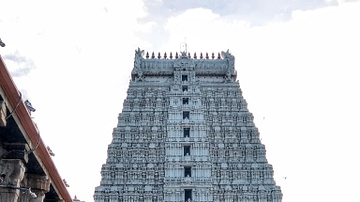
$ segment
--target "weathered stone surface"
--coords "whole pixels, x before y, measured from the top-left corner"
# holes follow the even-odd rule
[[[267,162],[265,146],[260,142],[258,130],[253,121],[253,116],[247,108],[247,103],[243,97],[239,84],[235,79],[234,57],[228,52],[222,52],[222,57],[215,59],[192,59],[185,54],[181,54],[174,59],[143,59],[143,51],[137,49],[135,56],[134,67],[127,97],[124,103],[123,110],[119,115],[117,127],[113,130],[113,139],[108,148],[108,157],[106,163],[102,166],[100,186],[96,187],[94,196],[95,202],[126,201],[200,201],[205,202],[216,201],[265,201],[280,202],[283,197],[280,188],[274,183],[272,166]]]
[[[0,184],[0,201],[14,202],[18,201],[20,193],[20,189],[14,189],[14,187],[18,187],[21,185],[21,181],[23,180],[26,168],[23,161],[18,159],[1,159],[0,162],[0,173],[1,177]]]

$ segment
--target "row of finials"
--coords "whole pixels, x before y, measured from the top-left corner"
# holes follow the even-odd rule
[[[150,56],[148,52],[146,54],[146,59],[164,59],[178,59],[179,57],[178,51],[177,53],[176,51],[175,55],[174,57],[171,51],[168,58],[166,51],[164,54],[162,58],[160,52],[158,53],[157,57],[155,57],[155,53],[153,51],[150,58]],[[204,58],[203,53],[200,53],[199,59],[210,59],[209,55],[210,54],[206,53]],[[193,57],[194,59],[198,59],[198,57],[196,53],[194,53]],[[213,52],[211,55],[211,59],[215,59],[215,55]],[[216,58],[217,59],[221,59],[221,56],[219,52]],[[190,53],[187,53],[187,57],[190,58],[192,58]]]

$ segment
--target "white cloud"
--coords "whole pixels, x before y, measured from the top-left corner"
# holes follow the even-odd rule
[[[19,77],[27,75],[31,70],[35,68],[34,62],[29,58],[26,57],[22,55],[17,51],[16,52],[9,54],[4,55],[3,57],[6,62],[7,67],[10,69],[11,76],[14,77]]]
[[[221,16],[208,9],[200,8],[188,10],[176,16],[169,18],[164,28],[169,32],[169,41],[166,47],[162,47],[163,50],[180,51],[177,49],[173,50],[173,47],[178,48],[181,42],[187,41],[188,47],[188,51],[192,53],[197,52],[219,52],[228,49],[230,43],[237,44],[243,40],[235,36],[240,32],[248,32],[249,24],[243,21],[230,21],[222,19]]]

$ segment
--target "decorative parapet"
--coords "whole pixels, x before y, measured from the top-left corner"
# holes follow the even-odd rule
[[[209,58],[209,53],[203,54],[201,52],[199,58],[195,52],[192,58],[190,53],[182,52],[179,54],[176,52],[174,56],[170,51],[169,57],[165,52],[162,57],[160,53],[158,53],[156,58],[154,51],[150,56],[148,52],[146,53],[138,48],[135,52],[134,66],[132,72],[132,80],[142,80],[145,76],[158,75],[172,75],[175,70],[183,71],[181,70],[190,71],[194,70],[196,75],[203,76],[211,75],[218,76],[223,76],[229,79],[236,80],[235,62],[234,57],[228,50],[225,52],[223,51],[216,56],[213,52]]]

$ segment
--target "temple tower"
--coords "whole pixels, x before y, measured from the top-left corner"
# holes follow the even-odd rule
[[[260,202],[281,202],[282,194],[279,186],[274,183],[272,166],[267,162],[265,146],[260,142],[259,133],[253,122],[253,116],[249,111],[236,77],[234,56],[228,51],[209,56],[209,54],[191,55],[185,51],[178,54],[150,55],[139,49],[135,51],[135,59],[126,99],[123,106],[123,111],[119,114],[117,127],[113,129],[113,139],[108,148],[108,157],[101,171],[102,178],[99,186],[95,188],[94,201],[99,202],[176,202],[182,201],[213,202],[255,201]]]

